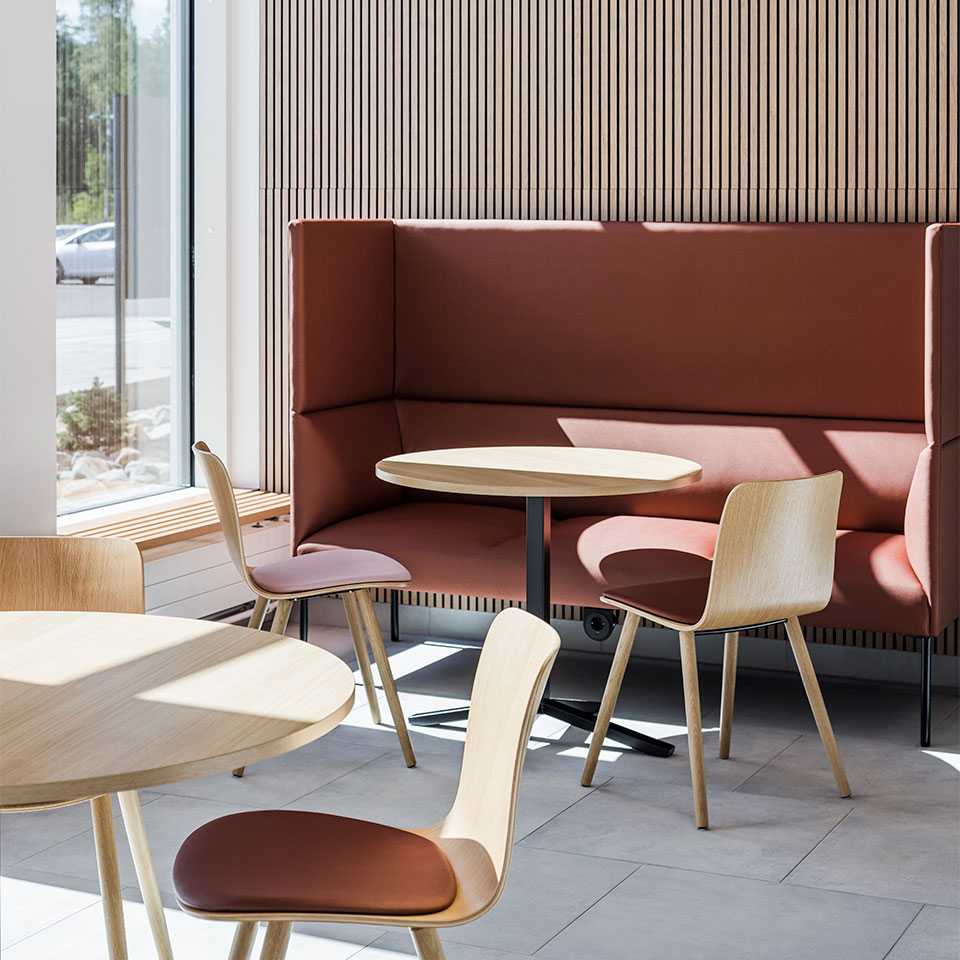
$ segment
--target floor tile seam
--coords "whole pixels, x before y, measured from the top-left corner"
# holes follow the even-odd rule
[[[533,956],[537,955],[574,923],[578,921],[583,916],[616,890],[624,883],[635,875],[647,865],[641,863],[635,865],[635,869],[631,871],[619,881],[588,905],[574,917],[566,923],[537,948],[533,952]]]
[[[28,935],[12,943],[8,944],[3,948],[4,952],[16,946],[21,945],[49,930],[89,910],[102,908],[102,898],[98,896],[96,901],[70,913],[70,914],[60,918],[50,923]]]
[[[826,840],[857,808],[854,803],[844,814],[817,842],[784,876],[780,878],[780,883],[787,882],[789,878]]]
[[[887,952],[883,956],[882,960],[886,960],[901,941],[915,922],[923,910],[925,905],[920,905],[916,912],[898,936]]]
[[[730,792],[736,792],[747,783],[777,760],[793,746],[804,738],[805,734],[800,733],[796,737],[743,780],[730,790]]]
[[[960,906],[933,902],[922,900],[914,900],[903,897],[894,897],[865,892],[861,892],[824,885],[816,885],[809,883],[803,883],[795,881],[782,881],[780,885],[820,891],[838,895],[854,897],[867,898],[884,901],[890,903],[900,903],[918,907],[929,906],[937,906],[960,911]]]
[[[527,833],[514,839],[514,845],[517,845],[528,838],[533,836],[538,831],[546,827],[561,815],[574,807],[595,793],[601,787],[609,783],[613,778],[609,777],[601,783],[592,785],[589,789],[585,788],[583,794],[563,808],[552,815],[547,820],[533,828]],[[550,849],[546,848],[531,847],[534,849]]]
[[[357,772],[374,763],[384,758],[393,754],[393,750],[387,750],[382,753],[365,761],[322,784],[309,790],[290,801],[282,805],[282,809],[286,809],[291,805],[298,802],[311,794],[330,786],[336,783],[345,777]]]

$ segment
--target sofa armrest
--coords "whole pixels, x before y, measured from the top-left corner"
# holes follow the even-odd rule
[[[960,223],[932,224],[926,231],[925,296],[925,422],[929,442],[945,444],[960,436]]]
[[[394,392],[394,227],[392,221],[298,220],[290,224],[291,336],[292,407],[295,414],[390,398]]]
[[[931,444],[921,453],[908,497],[905,518],[905,537],[908,558],[927,596],[930,606],[929,635],[937,635],[960,615],[960,438],[945,444]]]

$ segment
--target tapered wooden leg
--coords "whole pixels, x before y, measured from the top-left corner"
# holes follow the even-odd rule
[[[266,598],[258,595],[255,602],[248,624],[248,628],[260,630],[262,626],[268,602]]]
[[[602,747],[616,704],[635,641],[636,632],[640,621],[638,616],[631,612],[627,612],[622,628],[599,710],[581,780],[582,786],[591,786]]]
[[[90,802],[107,941],[109,960],[127,960],[127,951],[118,863],[110,795],[93,798]]]
[[[270,632],[276,634],[284,634],[292,609],[293,601],[289,600],[279,600],[276,605],[274,617]],[[245,767],[237,767],[232,772],[234,777],[243,778],[245,771]],[[261,623],[263,616],[264,610],[261,614]],[[251,617],[251,626],[253,621],[253,617]],[[254,609],[256,611],[256,605]]]
[[[273,623],[271,626],[271,632],[275,634],[284,634],[292,611],[293,601],[289,600],[281,600],[277,602]]]
[[[357,591],[357,599],[388,704],[406,765],[410,767],[416,766],[416,760],[408,732],[406,722],[382,637],[369,590]]]
[[[271,922],[267,924],[267,929],[259,960],[284,960],[291,935],[292,924],[288,922]]]
[[[174,960],[162,904],[143,821],[139,797],[136,790],[118,793],[126,833],[159,960]]]
[[[703,758],[702,726],[695,635],[689,632],[680,632],[680,646],[686,719],[688,730],[688,743],[695,812],[696,826],[701,829],[708,829],[708,810]]]
[[[420,928],[410,930],[419,960],[445,960],[445,954],[437,931],[432,928]]]
[[[381,717],[377,692],[373,677],[359,608],[354,592],[343,594],[343,603],[348,624],[351,632],[358,664],[365,689],[371,716],[374,724],[380,725]]]
[[[739,633],[733,632],[725,634],[724,646],[720,727],[719,758],[724,759],[729,759],[735,691]]]
[[[257,922],[249,921],[237,924],[228,960],[249,960],[257,930]]]
[[[842,762],[814,668],[812,664],[802,630],[797,617],[787,619],[786,628],[791,646],[814,718],[841,796],[846,798],[852,794]]]

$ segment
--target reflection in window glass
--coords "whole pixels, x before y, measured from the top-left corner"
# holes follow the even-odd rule
[[[56,248],[57,318],[57,486],[60,513],[164,491],[188,483],[189,394],[186,178],[188,174],[185,101],[188,0],[57,0],[57,225]]]

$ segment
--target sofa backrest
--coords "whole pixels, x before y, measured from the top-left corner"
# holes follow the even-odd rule
[[[703,482],[669,494],[604,501],[557,501],[557,514],[629,512],[717,521],[730,488],[747,479],[791,477],[842,468],[847,479],[840,521],[845,528],[902,532],[905,505],[919,455],[927,443],[924,430],[924,226],[730,225],[556,222],[399,222],[395,234],[395,375],[403,449],[490,443],[563,443],[643,449],[691,457],[704,465]]]

